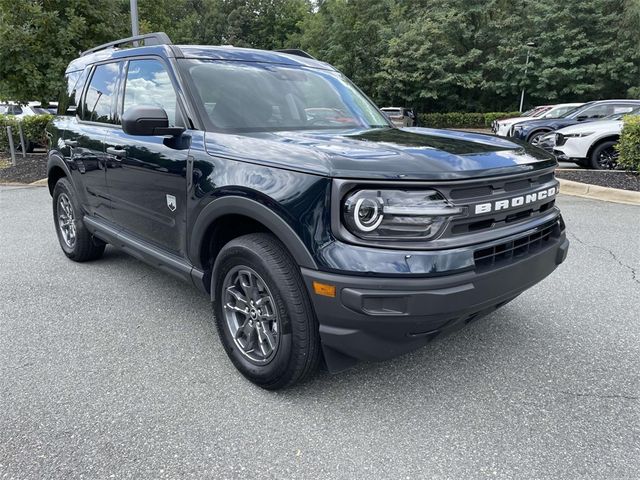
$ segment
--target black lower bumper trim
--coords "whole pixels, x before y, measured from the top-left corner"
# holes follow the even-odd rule
[[[349,367],[358,360],[381,360],[391,358],[418,348],[437,336],[457,329],[494,311],[549,275],[566,258],[569,244],[563,233],[534,254],[488,271],[469,271],[452,275],[427,278],[388,278],[361,276],[350,276],[302,269],[303,276],[313,302],[320,327],[320,333],[328,369],[333,372]],[[337,294],[334,298],[313,294],[312,281],[335,285]]]

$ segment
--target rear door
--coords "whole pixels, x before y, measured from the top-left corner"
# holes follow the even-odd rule
[[[182,138],[177,139],[160,136],[133,136],[125,134],[120,127],[109,131],[105,141],[109,165],[107,177],[115,222],[122,227],[124,232],[131,233],[172,253],[184,256],[186,249],[186,166],[188,151]],[[158,57],[130,59],[125,67],[119,110],[123,112],[135,105],[159,106],[165,109],[171,126],[184,126],[177,103],[175,81],[166,63]]]
[[[121,62],[111,62],[97,65],[83,73],[89,76],[89,82],[83,93],[74,118],[67,123],[63,141],[63,154],[75,180],[74,184],[82,191],[78,194],[83,196],[83,202],[88,213],[93,216],[111,220],[110,204],[106,181],[106,160],[104,150],[104,140],[108,131],[114,128],[117,91]],[[82,79],[78,83],[81,89],[85,83]]]

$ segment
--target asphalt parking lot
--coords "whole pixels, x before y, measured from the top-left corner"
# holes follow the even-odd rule
[[[0,479],[53,478],[482,478],[640,478],[640,208],[563,196],[559,197],[572,242],[568,260],[554,274],[493,315],[412,354],[385,363],[364,364],[337,376],[321,373],[300,387],[276,393],[263,391],[241,378],[227,359],[213,329],[209,301],[190,287],[109,247],[103,259],[86,265],[69,262],[59,249],[52,224],[48,191],[38,187],[0,188]]]

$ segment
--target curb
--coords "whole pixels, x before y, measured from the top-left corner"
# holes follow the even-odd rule
[[[560,183],[560,193],[575,196],[611,202],[634,205],[640,205],[640,192],[631,191],[600,186],[562,179],[558,179]]]
[[[0,186],[19,187],[30,187],[28,186],[37,187],[41,187],[48,186],[48,182],[46,178],[45,179],[41,179],[31,183],[8,182],[4,182],[0,181]]]

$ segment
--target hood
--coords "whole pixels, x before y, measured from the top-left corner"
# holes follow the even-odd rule
[[[573,119],[561,118],[556,118],[554,119],[534,119],[519,123],[519,126],[523,127],[526,129],[531,129],[537,127],[546,127],[551,128],[554,130],[579,123],[583,123]]]
[[[529,120],[535,119],[535,117],[516,117],[512,118],[499,120],[497,122],[498,124],[506,126]]]
[[[525,172],[553,166],[557,163],[552,156],[530,145],[489,135],[422,128],[385,128],[368,130],[259,132],[247,134],[229,134],[206,132],[205,139],[207,152],[212,155],[337,178],[420,180],[455,179],[500,175],[508,173]]]
[[[561,129],[557,132],[565,135],[570,134],[590,132],[603,133],[620,133],[622,128],[622,121],[618,120],[603,120],[601,121],[596,121],[572,125]]]

